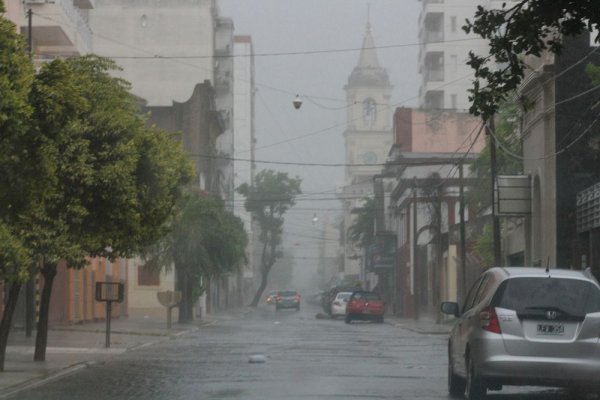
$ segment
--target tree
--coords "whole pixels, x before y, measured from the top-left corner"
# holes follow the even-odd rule
[[[53,281],[60,261],[65,259],[71,269],[86,266],[87,256],[102,256],[111,258],[134,255],[165,232],[166,223],[182,193],[180,188],[191,179],[191,166],[179,144],[162,131],[146,127],[146,122],[139,114],[136,99],[128,92],[129,84],[109,74],[117,67],[112,61],[93,56],[64,60],[56,60],[43,66],[33,84],[29,99],[33,109],[33,134],[41,139],[40,149],[54,162],[48,166],[52,173],[43,196],[34,211],[25,222],[28,226],[27,244],[36,259],[41,260],[41,272],[44,282],[41,298],[34,361],[44,361],[47,340],[48,314]]]
[[[522,109],[515,103],[510,104],[504,103],[499,109],[495,118],[496,130],[495,134],[500,144],[506,151],[499,151],[496,155],[496,160],[497,174],[512,175],[522,173],[523,169],[523,162],[519,157],[522,153],[522,143],[520,135],[520,129],[522,117]],[[485,146],[470,167],[471,173],[481,184],[474,185],[470,188],[466,195],[469,206],[475,209],[477,214],[491,205],[491,191],[489,183],[491,179],[491,160],[490,141],[488,140]]]
[[[366,249],[375,242],[375,231],[376,203],[374,198],[365,198],[362,206],[356,209],[356,218],[347,231],[347,237],[350,242],[361,249]]]
[[[4,11],[4,2],[0,0],[0,172],[0,278],[8,294],[5,298],[4,310],[0,324],[0,371],[4,370],[5,353],[13,315],[22,283],[28,279],[31,260],[31,254],[25,246],[22,234],[21,217],[28,213],[38,194],[44,190],[46,180],[45,161],[39,158],[40,154],[31,150],[38,139],[30,135],[30,118],[32,110],[28,102],[28,96],[34,76],[33,65],[26,51],[26,45],[21,35],[18,34],[14,24],[2,17]]]
[[[154,270],[174,266],[177,287],[182,293],[182,299],[179,308],[179,322],[187,322],[193,319],[193,303],[203,292],[207,281],[212,278],[217,278],[237,269],[245,259],[245,252],[248,239],[242,221],[224,208],[223,202],[204,194],[189,192],[180,206],[180,210],[172,222],[169,234],[147,249],[144,254],[145,267]]]
[[[301,193],[301,178],[290,178],[287,173],[270,170],[263,170],[257,174],[252,185],[245,183],[236,189],[241,194],[246,197],[245,204],[245,209],[252,214],[253,220],[257,221],[260,228],[259,240],[262,244],[261,261],[261,283],[250,305],[253,307],[257,306],[267,285],[269,272],[277,259],[283,257],[280,248],[284,220],[283,216],[295,203],[295,196]]]
[[[501,9],[489,9],[479,6],[473,20],[467,20],[463,29],[468,33],[474,33],[489,41],[490,49],[489,55],[480,56],[470,52],[468,64],[475,70],[475,77],[471,98],[473,102],[470,111],[475,115],[481,115],[486,121],[498,111],[499,106],[508,99],[517,90],[523,79],[527,65],[524,56],[532,55],[539,57],[545,50],[559,55],[563,47],[562,40],[563,36],[575,36],[587,31],[600,30],[600,3],[596,0],[558,0],[550,1],[528,0],[520,0],[516,2],[504,2]],[[596,41],[600,41],[600,36],[596,36]]]

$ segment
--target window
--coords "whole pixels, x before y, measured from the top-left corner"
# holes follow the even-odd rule
[[[456,24],[457,20],[456,16],[451,16],[450,19],[450,28],[451,32],[456,32]]]
[[[464,304],[463,309],[463,313],[469,310],[472,306],[475,298],[478,292],[478,290],[481,285],[483,280],[484,280],[485,276],[480,278],[473,284],[473,285],[469,291]]]
[[[581,316],[587,313],[600,312],[600,294],[598,288],[589,282],[581,280],[542,277],[544,278],[531,278],[527,277],[509,279],[503,283],[494,300],[502,308],[515,310],[519,313],[526,313],[532,317],[537,313],[544,317],[546,310],[556,310],[569,316]]]
[[[375,122],[376,116],[376,103],[372,98],[368,98],[364,100],[363,105],[363,117],[366,123],[370,125],[371,125]]]
[[[151,270],[145,267],[140,265],[138,268],[138,286],[160,286],[160,272],[158,271]]]
[[[457,107],[457,95],[455,94],[451,94],[451,108],[455,110]]]

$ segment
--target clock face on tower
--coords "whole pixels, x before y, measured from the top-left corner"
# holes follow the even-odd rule
[[[365,164],[373,164],[377,163],[377,156],[374,152],[370,151],[366,152],[365,152],[362,157]]]

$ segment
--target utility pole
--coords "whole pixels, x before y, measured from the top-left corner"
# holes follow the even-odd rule
[[[31,275],[25,285],[25,337],[32,337],[33,327],[35,324],[35,275],[37,268],[31,268]],[[27,12],[28,24],[28,52],[31,58],[32,57],[33,51],[32,28],[32,11],[30,7]]]
[[[418,231],[417,224],[417,180],[415,176],[413,179],[413,208],[412,212],[413,216],[413,228],[412,232],[413,252],[413,274],[414,296],[414,319],[419,319],[420,292],[420,283],[418,265],[417,261],[418,257],[418,250],[417,235]]]
[[[491,116],[488,122],[488,132],[490,139],[490,152],[491,164],[490,168],[491,172],[491,188],[492,210],[492,223],[493,235],[494,257],[494,266],[502,266],[501,245],[501,241],[499,220],[496,214],[496,188],[495,188],[497,172],[496,147],[495,130],[494,116]]]
[[[32,10],[30,7],[27,12],[28,24],[28,51],[30,55],[31,56],[33,52],[32,30]]]
[[[466,278],[467,274],[466,267],[466,234],[464,213],[465,211],[464,188],[463,162],[459,161],[459,211],[460,233],[460,255],[461,281],[459,294],[461,296],[456,300],[466,297]]]

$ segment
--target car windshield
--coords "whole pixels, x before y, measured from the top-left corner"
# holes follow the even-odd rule
[[[523,277],[509,279],[500,286],[493,301],[497,306],[522,312],[537,310],[541,311],[548,310],[558,310],[573,316],[600,311],[600,290],[590,282],[584,280],[540,277]]]

